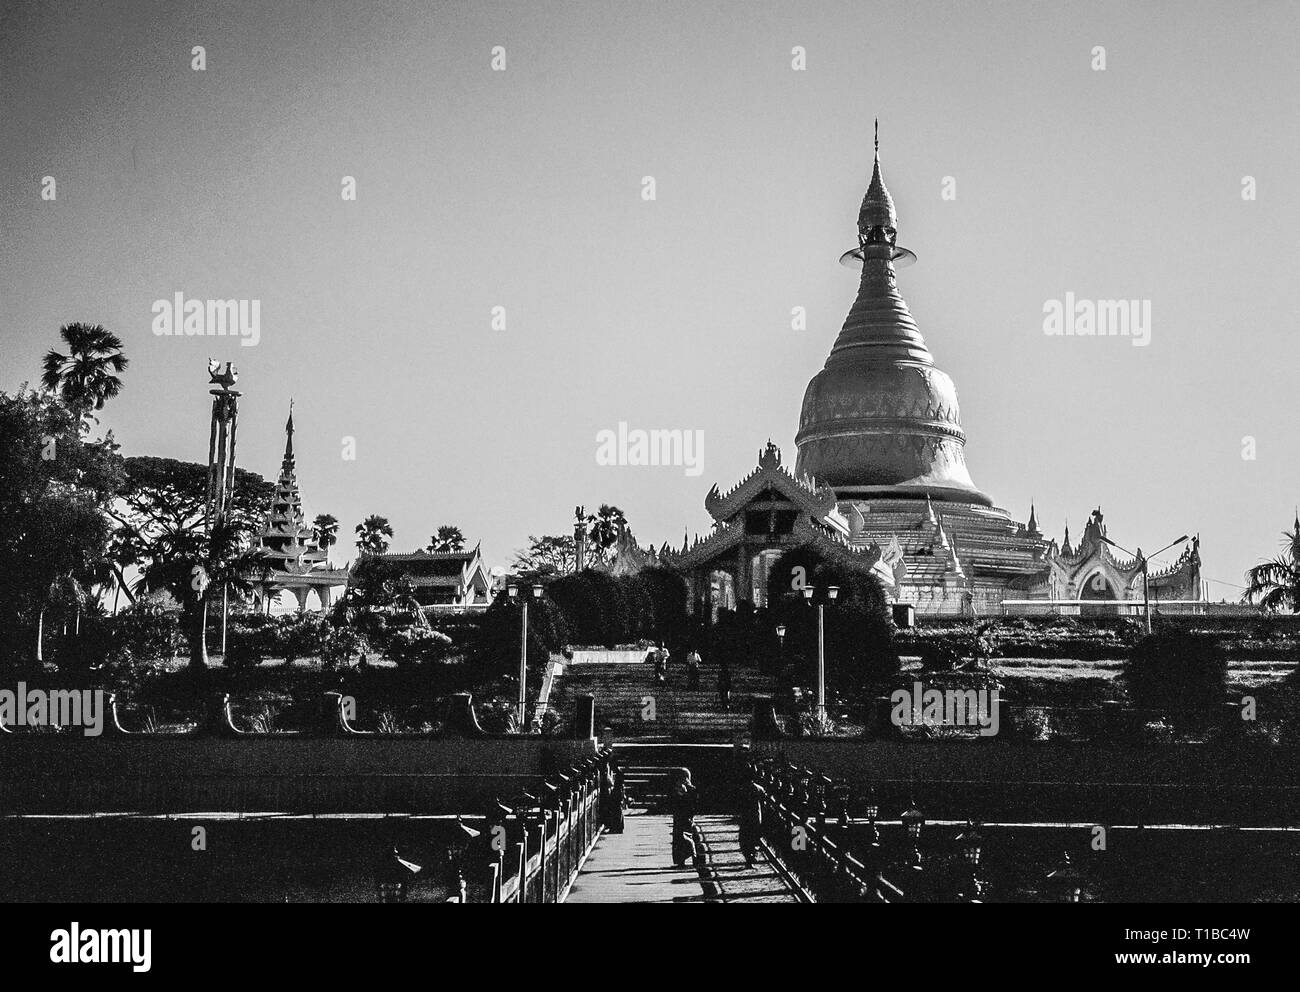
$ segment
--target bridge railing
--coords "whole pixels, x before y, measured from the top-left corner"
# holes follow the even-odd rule
[[[485,842],[487,858],[484,889],[486,901],[493,903],[561,903],[615,806],[621,806],[621,779],[611,761],[612,751],[606,747],[597,755],[548,776],[540,796],[523,795],[512,808],[498,800],[486,819]]]
[[[843,832],[849,821],[847,787],[825,776],[770,758],[750,764],[751,802],[756,803],[760,833],[769,855],[775,859],[808,901],[831,902],[906,902],[909,895],[898,885],[884,877],[878,844],[869,848],[864,857],[850,852],[834,835]]]

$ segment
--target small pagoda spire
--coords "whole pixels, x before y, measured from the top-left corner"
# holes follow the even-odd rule
[[[1036,510],[1033,502],[1031,499],[1031,511],[1027,526],[1027,532],[1030,534],[1038,534],[1040,533],[1036,517]]]
[[[293,470],[295,461],[293,449],[293,435],[294,431],[293,420],[293,399],[291,398],[289,406],[289,412],[285,427],[286,435],[286,443],[285,450],[282,462],[282,471],[292,472]]]

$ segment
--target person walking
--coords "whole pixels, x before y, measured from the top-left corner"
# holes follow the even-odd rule
[[[689,860],[698,865],[701,856],[697,849],[695,839],[694,818],[698,809],[698,793],[692,781],[689,769],[681,768],[676,770],[674,782],[669,792],[669,803],[672,815],[672,833],[671,846],[673,863],[678,867],[684,867]]]
[[[666,679],[666,671],[664,663],[663,653],[659,647],[656,645],[649,650],[646,660],[652,663],[655,683],[663,683]]]
[[[687,687],[689,691],[698,691],[700,686],[700,669],[701,659],[697,650],[693,649],[687,656]]]

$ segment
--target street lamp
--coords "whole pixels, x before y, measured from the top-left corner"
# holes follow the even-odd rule
[[[819,602],[817,606],[818,614],[818,666],[817,689],[817,710],[819,723],[824,723],[826,715],[825,684],[824,612],[825,602]],[[826,594],[827,601],[833,602],[837,600],[839,592],[839,586],[832,585],[827,587]],[[804,586],[803,595],[806,602],[811,603],[816,589],[812,586]]]
[[[480,831],[473,829],[464,823],[460,814],[456,814],[455,830],[445,849],[448,888],[453,892],[451,899],[462,904],[467,901],[467,884],[464,875],[464,863],[471,845],[480,835]]]
[[[526,675],[528,617],[528,598],[519,596],[519,587],[514,583],[507,585],[507,591],[510,601],[522,601],[518,711],[518,727],[521,734],[528,733],[527,710]],[[543,592],[543,585],[536,583],[531,586],[533,599],[540,599]]]
[[[972,821],[968,820],[964,830],[956,839],[965,860],[972,868],[977,868],[981,860],[982,846],[982,837],[977,828]]]
[[[1128,551],[1107,537],[1103,536],[1099,539],[1106,544],[1126,554],[1138,559],[1141,568],[1143,580],[1144,605],[1146,632],[1149,636],[1152,631],[1149,591],[1148,556],[1144,556],[1139,546],[1136,553]],[[1188,535],[1183,535],[1150,557],[1156,557],[1168,550],[1188,540]]]
[[[956,841],[964,863],[964,871],[958,874],[965,877],[957,893],[959,899],[965,897],[978,901],[983,894],[985,885],[979,874],[983,838],[972,821],[968,820],[962,833],[957,836]]]
[[[921,854],[919,844],[920,835],[925,822],[925,816],[912,804],[899,818],[906,831],[908,841],[912,846],[910,865],[918,869],[921,865]]]
[[[864,801],[864,812],[868,821],[869,843],[874,846],[878,846],[880,842],[880,835],[877,820],[879,813],[879,804],[875,792],[874,787],[868,786]]]

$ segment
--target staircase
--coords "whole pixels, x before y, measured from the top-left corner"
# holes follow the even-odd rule
[[[685,664],[671,663],[667,683],[656,683],[651,663],[615,664],[593,663],[566,666],[554,679],[549,704],[561,714],[572,713],[577,696],[594,695],[597,735],[619,739],[654,740],[722,741],[748,737],[753,695],[774,693],[773,679],[747,668],[733,667],[730,711],[720,710],[717,693],[719,664],[700,664],[699,690],[688,690]]]

